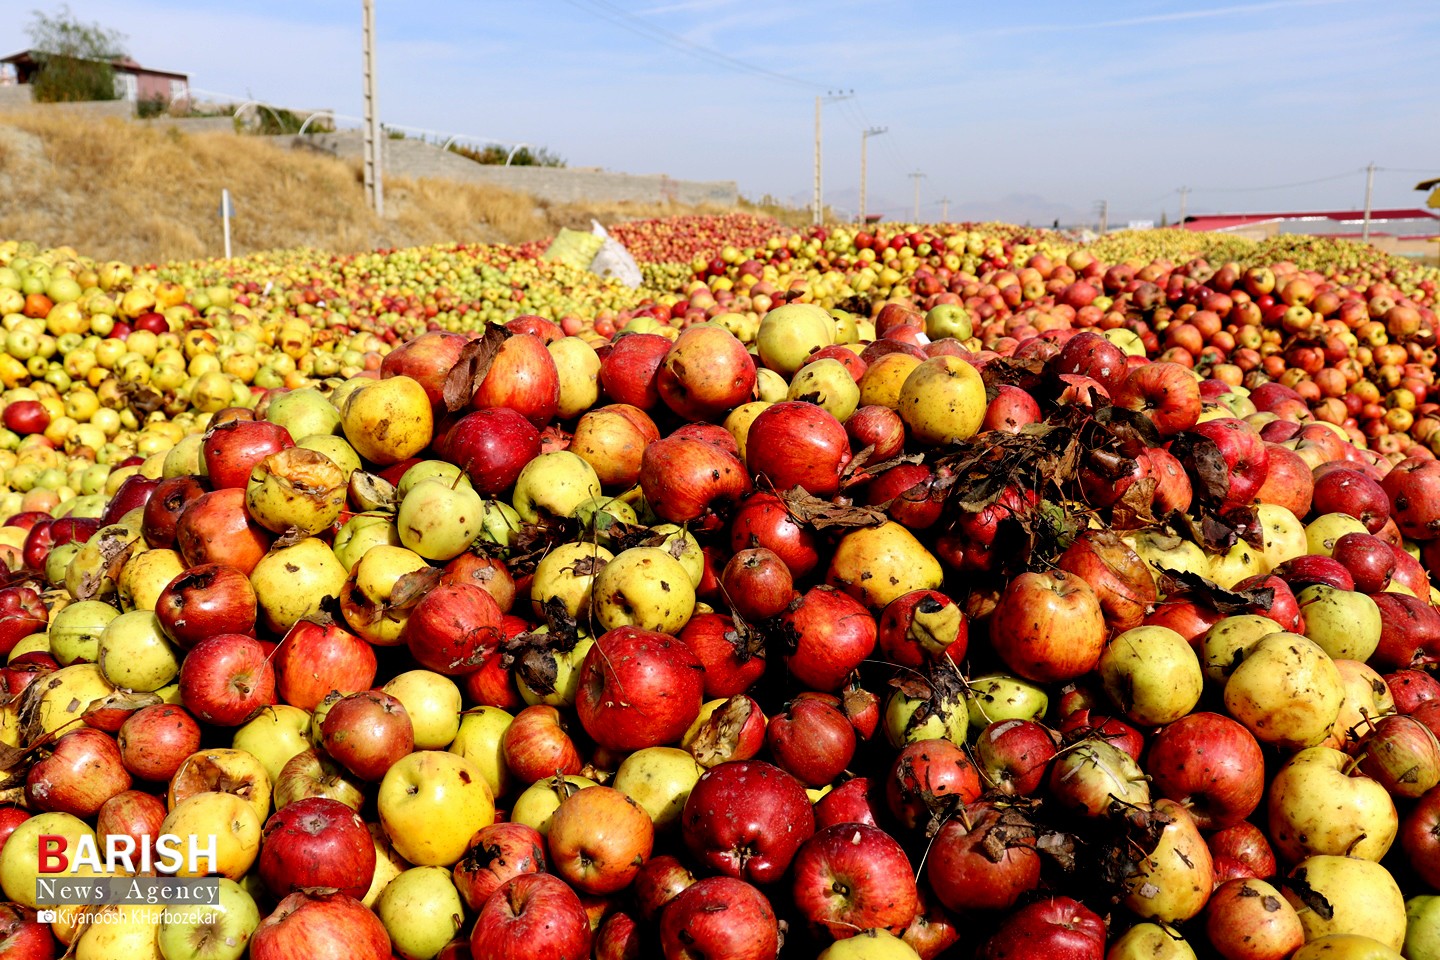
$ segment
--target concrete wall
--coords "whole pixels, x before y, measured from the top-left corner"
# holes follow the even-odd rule
[[[233,117],[210,117],[176,118],[161,116],[139,122],[151,128],[172,128],[184,133],[236,133]]]
[[[32,91],[29,85],[10,84],[0,86],[0,111],[12,110],[30,106],[32,102]]]
[[[678,180],[662,175],[633,175],[563,168],[507,167],[480,164],[421,140],[384,140],[382,160],[384,174],[414,178],[439,178],[485,184],[524,193],[551,203],[624,202],[737,205],[738,188],[733,181],[698,182]],[[363,136],[357,131],[341,131],[331,134],[276,138],[280,144],[297,149],[314,149],[343,159],[360,160],[363,156]]]
[[[135,116],[135,104],[125,100],[75,102],[71,103],[33,103],[30,85],[0,86],[0,111],[43,111],[81,115],[88,117],[130,119]]]

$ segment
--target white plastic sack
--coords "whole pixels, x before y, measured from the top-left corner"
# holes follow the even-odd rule
[[[603,238],[603,243],[589,266],[590,271],[602,277],[613,277],[631,289],[638,288],[642,282],[642,273],[635,259],[623,245],[609,236],[604,227],[597,221],[592,220],[592,234]]]

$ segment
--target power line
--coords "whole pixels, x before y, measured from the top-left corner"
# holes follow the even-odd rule
[[[748,73],[764,79],[810,90],[814,90],[824,85],[811,82],[756,66],[695,42],[652,24],[642,18],[602,0],[563,0],[569,5],[627,31],[680,52],[705,60],[713,65]]]
[[[1353,170],[1330,176],[1284,184],[1255,187],[1225,187],[1219,188],[1213,187],[1189,188],[1190,192],[1199,193],[1221,193],[1274,191],[1344,179],[1366,172],[1364,168]]]

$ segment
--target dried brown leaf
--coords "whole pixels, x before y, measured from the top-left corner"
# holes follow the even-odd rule
[[[447,374],[443,387],[443,397],[447,411],[456,412],[468,406],[482,383],[500,349],[512,334],[503,325],[489,324],[481,336],[465,344],[456,363]]]

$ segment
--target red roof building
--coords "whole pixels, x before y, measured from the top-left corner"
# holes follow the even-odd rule
[[[112,61],[118,98],[134,102],[158,100],[171,105],[189,102],[188,74],[146,68],[128,57]],[[15,82],[22,85],[30,83],[40,68],[44,55],[41,51],[26,50],[0,60],[0,75],[6,75]]]
[[[1204,215],[1188,216],[1182,225],[1186,230],[1243,233],[1247,235],[1272,236],[1279,234],[1304,234],[1327,237],[1358,237],[1362,234],[1365,217],[1364,211],[1329,211]],[[1440,237],[1440,217],[1423,208],[1379,209],[1371,211],[1369,235],[1373,238],[1392,237],[1399,239],[1426,239]]]

